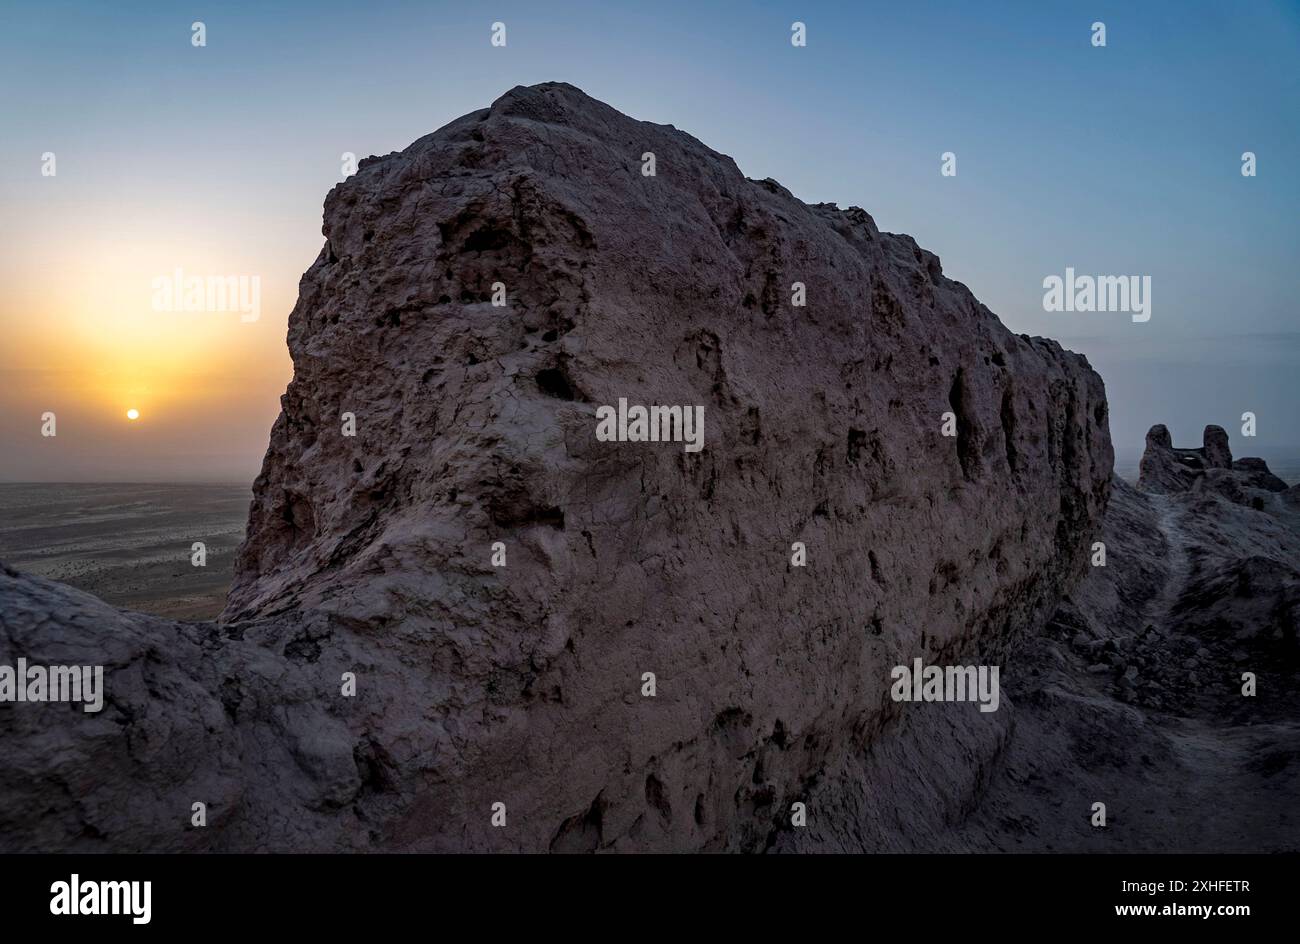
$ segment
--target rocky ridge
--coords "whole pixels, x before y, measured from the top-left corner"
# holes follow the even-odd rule
[[[1014,335],[910,238],[881,232],[863,209],[802,204],[776,182],[747,180],[730,160],[674,128],[635,121],[567,85],[518,88],[395,154],[369,159],[326,199],[323,251],[303,278],[287,336],[296,371],[273,429],[226,611],[218,623],[177,623],[119,611],[66,587],[4,570],[0,659],[106,664],[110,705],[97,717],[61,707],[0,713],[9,761],[0,773],[0,847],[7,849],[542,850],[900,848],[1005,842],[1005,826],[972,827],[1013,767],[1025,691],[988,716],[963,705],[900,706],[887,695],[890,667],[910,661],[1013,664],[1083,576],[1113,486],[1105,391],[1085,359],[1048,340]],[[706,447],[597,441],[595,410],[618,401],[704,406]],[[789,803],[808,798],[811,827],[791,832]],[[208,827],[188,827],[192,802],[208,803]],[[507,804],[508,826],[490,826],[492,803]],[[790,566],[793,542],[807,545],[808,567]],[[356,674],[357,697],[339,694],[345,672]],[[641,175],[644,152],[656,154],[657,176]],[[805,285],[807,306],[791,304],[794,282]],[[645,672],[656,674],[656,696],[642,696]],[[498,541],[508,564],[491,566]]]

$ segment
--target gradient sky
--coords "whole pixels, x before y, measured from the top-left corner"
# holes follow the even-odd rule
[[[1135,451],[1152,422],[1167,422],[1179,444],[1198,444],[1205,423],[1225,425],[1240,456],[1300,445],[1300,329],[1295,290],[1300,242],[1300,4],[1259,0],[1236,3],[849,3],[605,3],[63,3],[53,0],[0,6],[0,284],[0,481],[252,481],[291,368],[283,337],[300,275],[319,253],[322,198],[341,177],[341,153],[387,154],[520,84],[567,80],[633,117],[675,125],[734,158],[747,176],[775,178],[802,199],[866,207],[882,229],[911,234],[1015,331],[1047,335],[1087,354],[1106,380],[1118,453]],[[1152,320],[1135,325],[1127,314],[1045,313],[1041,280],[1069,266],[1080,273],[1151,275]],[[153,312],[151,280],[182,266],[187,273],[259,275],[262,317],[250,325],[234,313]],[[1239,416],[1248,409],[1259,415],[1259,438],[1242,442]],[[40,414],[57,412],[58,437],[40,437]],[[807,23],[808,47],[789,44],[791,21]],[[1106,22],[1108,47],[1090,46],[1090,23]],[[507,23],[508,46],[488,44],[493,20]],[[1240,154],[1258,154],[1258,177],[1241,177]],[[939,175],[942,152],[957,153],[958,177]],[[206,22],[207,48],[190,46],[192,21]],[[42,153],[57,154],[57,177],[41,177]]]

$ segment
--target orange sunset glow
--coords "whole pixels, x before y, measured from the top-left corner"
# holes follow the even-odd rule
[[[4,471],[6,478],[89,480],[104,477],[149,480],[155,469],[159,478],[226,481],[251,478],[291,370],[283,333],[306,252],[276,262],[269,253],[258,259],[235,238],[195,240],[179,219],[139,217],[113,230],[110,209],[99,207],[92,217],[55,214],[43,220],[35,235],[0,265],[8,291],[0,302],[0,316],[8,330],[0,354],[0,367],[21,381],[7,385],[0,431],[7,442],[21,443]],[[158,280],[171,281],[179,268],[184,274],[258,277],[261,292],[256,320],[236,310],[196,311],[158,309]],[[49,411],[58,417],[58,437],[32,437],[32,419]],[[75,258],[75,264],[55,268],[50,259]],[[319,236],[307,236],[307,244],[319,243]]]

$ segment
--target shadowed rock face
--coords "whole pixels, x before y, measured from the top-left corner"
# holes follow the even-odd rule
[[[776,838],[776,851],[1297,852],[1300,843],[1300,725],[1295,712],[1300,687],[1300,485],[1279,493],[1255,487],[1255,471],[1217,468],[1181,491],[1150,491],[1115,480],[1100,537],[1106,548],[1106,566],[1092,566],[1041,630],[1018,647],[1004,671],[1003,693],[1011,705],[986,719],[959,705],[926,705],[924,714],[913,709],[859,753],[845,756],[809,793],[809,807],[820,814],[806,829],[785,830]],[[1093,825],[1096,802],[1106,805],[1106,827]],[[1255,676],[1254,695],[1243,695],[1244,673]],[[1170,448],[1162,426],[1147,439]]]
[[[97,720],[65,719],[66,752],[41,753],[39,731],[22,728],[28,766],[5,785],[29,813],[52,790],[58,815],[38,837],[5,805],[0,840],[5,848],[652,849],[759,850],[773,845],[795,802],[898,724],[902,707],[889,699],[890,668],[910,661],[1000,663],[1027,628],[1040,626],[1081,572],[1109,494],[1112,462],[1103,385],[1084,359],[1050,341],[1013,335],[909,237],[881,233],[865,211],[801,203],[775,182],[746,180],[732,161],[673,128],[636,121],[564,84],[517,89],[396,154],[369,159],[325,201],[325,248],[303,278],[287,336],[296,371],[274,427],[222,623],[181,625],[119,613],[51,583],[5,573],[7,640],[47,656],[74,638],[84,660],[122,632],[131,644],[109,668],[110,708]],[[704,448],[596,440],[596,409],[619,402],[704,407]],[[133,752],[142,721],[161,713],[170,719],[146,757]],[[207,830],[185,830],[191,802],[215,796]],[[126,814],[114,802],[140,779],[156,786]],[[975,713],[972,743],[996,738],[1003,722]],[[853,832],[853,806],[827,800],[826,811]],[[338,695],[342,672],[357,673],[357,697]],[[488,825],[493,802],[507,804],[507,828]],[[807,545],[808,567],[790,567],[793,541]],[[123,757],[92,777],[96,759],[115,750]],[[792,283],[806,285],[807,306],[792,306]],[[657,696],[642,697],[643,673],[655,673]],[[656,176],[642,176],[643,153],[655,154]],[[342,436],[343,413],[354,414],[356,436]],[[494,282],[504,285],[506,306],[493,306]],[[490,566],[499,540],[508,566]]]

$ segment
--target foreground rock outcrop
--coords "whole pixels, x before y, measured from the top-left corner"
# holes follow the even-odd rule
[[[567,85],[517,89],[395,154],[368,160],[325,201],[325,248],[303,279],[287,337],[296,369],[272,433],[226,611],[218,624],[179,624],[116,611],[79,592],[5,571],[0,659],[106,663],[109,707],[93,718],[58,706],[0,710],[0,737],[14,749],[0,779],[0,848],[15,849],[761,850],[780,844],[792,802],[819,796],[821,823],[851,835],[862,828],[842,773],[899,727],[904,707],[888,698],[891,667],[912,662],[999,663],[1047,619],[1082,573],[1111,489],[1112,457],[1103,384],[1084,359],[1047,340],[1014,335],[909,237],[882,233],[864,210],[804,205],[775,182],[747,180],[730,160],[674,128],[634,121]],[[704,447],[597,440],[596,410],[620,402],[704,407]],[[962,717],[971,751],[1004,737],[1005,721],[964,704]],[[961,759],[933,758],[929,784],[895,784],[922,793],[963,770]],[[208,826],[189,829],[192,803],[207,803]],[[791,566],[796,541],[807,547],[807,567]],[[340,694],[343,673],[355,674],[355,698]],[[505,804],[506,826],[492,826],[493,803]]]

